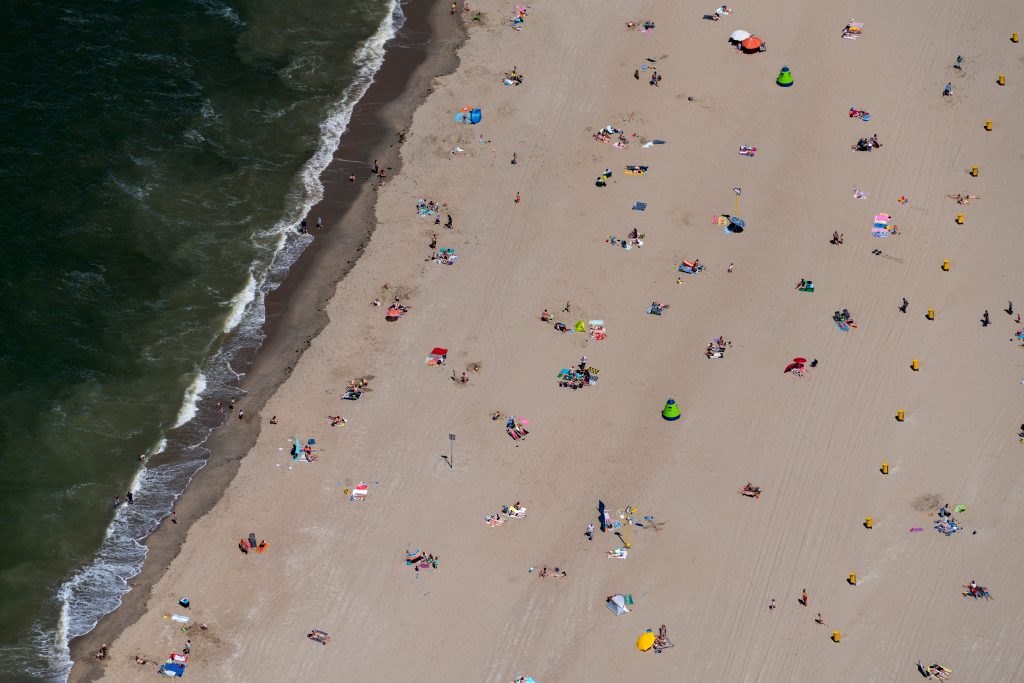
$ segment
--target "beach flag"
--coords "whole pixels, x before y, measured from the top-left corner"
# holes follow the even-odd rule
[[[574,326],[574,331],[577,332],[585,333],[587,330],[585,323],[580,319]]]

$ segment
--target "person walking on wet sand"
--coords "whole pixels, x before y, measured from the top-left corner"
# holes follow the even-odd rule
[[[516,204],[519,204],[521,200],[520,194],[521,193],[517,192],[514,200]]]
[[[768,607],[770,611],[773,611],[776,607],[776,599],[772,598]]]
[[[982,321],[982,325],[986,327],[990,324],[990,319],[988,310],[987,309],[983,312]]]
[[[808,606],[808,602],[809,598],[807,593],[806,588],[804,588],[800,597],[799,601],[804,607]]]
[[[909,304],[908,300],[904,297],[903,299],[902,297],[902,303],[899,309],[901,313],[907,313],[907,311]]]

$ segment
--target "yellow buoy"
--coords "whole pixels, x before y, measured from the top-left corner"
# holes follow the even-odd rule
[[[1005,84],[1005,76],[1002,74],[1000,74],[997,80],[997,83],[1002,86],[1006,85]]]
[[[883,462],[881,468],[881,473],[885,475],[889,474],[889,463],[885,462]]]
[[[934,320],[935,318],[935,312],[933,308],[929,308],[926,314],[926,318],[929,320]]]
[[[917,359],[912,360],[912,362],[911,367],[913,371],[919,371],[920,367],[918,358]]]
[[[898,410],[896,414],[896,420],[900,422],[904,422],[905,415],[903,410]]]
[[[992,131],[993,127],[993,125],[992,120],[986,120],[984,127],[986,131]]]
[[[850,572],[848,579],[848,583],[851,585],[856,585],[857,581],[856,573],[854,572]]]
[[[978,177],[979,173],[979,167],[975,165],[974,167],[973,165],[970,171],[970,175],[973,177]]]
[[[955,221],[957,224],[962,225],[964,224],[964,216],[961,212],[956,215]]]
[[[866,517],[865,519],[864,526],[869,529],[873,528],[873,518],[871,517]]]

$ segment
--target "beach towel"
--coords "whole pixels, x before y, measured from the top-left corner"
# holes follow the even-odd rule
[[[757,151],[757,148],[751,146],[743,145],[739,147],[739,155],[750,157],[754,157]]]
[[[170,616],[170,619],[176,622],[183,623],[188,623],[191,618],[184,615],[175,614]]]
[[[635,202],[632,209],[638,211],[644,211],[648,206],[646,202]]]
[[[172,662],[164,663],[160,668],[160,673],[173,677],[182,677],[187,666],[184,664]]]
[[[846,322],[842,321],[835,321],[836,325],[841,331],[846,332],[850,331],[850,327]]]
[[[891,217],[889,214],[879,213],[874,218],[874,222],[871,231],[873,237],[886,238],[891,236],[889,229],[889,222]]]

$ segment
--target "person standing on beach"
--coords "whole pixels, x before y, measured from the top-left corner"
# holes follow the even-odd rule
[[[517,158],[517,154],[515,151],[512,156],[511,162],[511,165],[515,165],[518,163]]]
[[[243,410],[239,410],[238,415],[238,419],[240,420],[244,420],[244,412]]]
[[[595,529],[593,524],[589,523],[587,527],[586,535],[589,541],[593,540],[594,531]]]
[[[1013,315],[1013,306],[1012,301],[1009,301],[1008,304],[1006,311],[1008,315]]]
[[[448,230],[453,228],[453,219],[451,214],[448,214],[445,226]]]
[[[126,493],[126,497],[128,504],[134,504],[134,497],[133,493],[130,491]]]
[[[732,273],[734,269],[734,263],[730,263],[727,269],[727,273]]]
[[[176,512],[173,508],[171,511],[171,521],[173,524],[177,524],[176,513]]]
[[[769,610],[772,611],[776,608],[776,599],[772,598],[769,605]]]
[[[816,617],[815,622],[819,624],[824,625],[823,617],[821,613],[817,613]]]
[[[519,204],[521,200],[520,193],[517,191],[515,198],[515,200],[514,200],[516,204]]]
[[[990,323],[990,319],[988,310],[986,309],[983,313],[982,320],[982,324],[987,327]]]
[[[323,225],[323,220],[322,216],[317,216],[316,222],[316,226],[318,229],[322,229]]]
[[[457,11],[457,5],[454,1],[450,6],[450,15],[454,17]]]
[[[800,599],[800,603],[804,606],[808,606],[809,597],[807,593],[806,588],[804,588],[801,595]]]
[[[902,297],[902,303],[899,309],[901,313],[906,313],[908,308],[909,304],[908,300],[904,297],[903,299]]]

